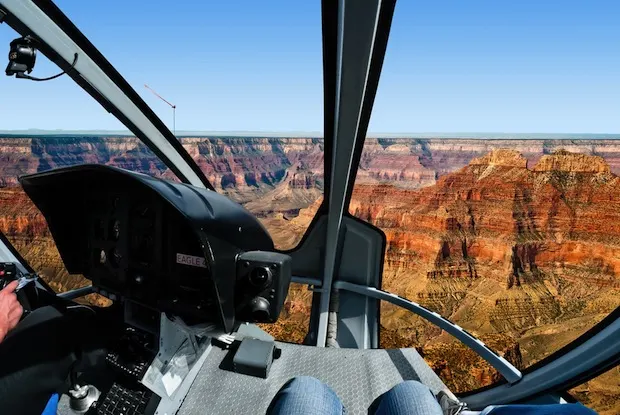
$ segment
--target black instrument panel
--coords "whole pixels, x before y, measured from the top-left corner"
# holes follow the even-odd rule
[[[244,253],[256,251],[264,252],[249,261],[245,272],[259,266],[284,265],[290,258],[262,258],[274,250],[273,241],[260,221],[242,206],[223,195],[203,188],[161,179],[111,166],[88,164],[63,168],[20,177],[19,181],[30,198],[45,217],[68,273],[83,275],[92,281],[95,290],[113,300],[123,299],[156,313],[167,312],[183,317],[187,323],[210,322],[220,323],[226,331],[233,330],[237,311],[245,308],[241,302],[255,299],[237,286],[237,258]],[[261,311],[269,310],[269,320],[276,318],[284,298],[270,291],[281,282],[288,287],[290,267],[280,266],[268,284],[258,294],[268,296],[259,304]]]
[[[89,194],[87,205],[91,207],[87,219],[89,226],[88,250],[90,255],[88,276],[101,294],[113,300],[124,297],[149,307],[169,311],[188,317],[205,318],[217,315],[216,299],[208,265],[204,258],[203,244],[179,213],[150,192],[132,191],[110,190]]]

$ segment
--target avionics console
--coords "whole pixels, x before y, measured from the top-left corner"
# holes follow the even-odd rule
[[[219,314],[217,297],[200,239],[185,218],[175,209],[155,195],[135,190],[122,192],[112,189],[104,192],[98,192],[88,195],[87,205],[94,207],[87,213],[89,255],[89,276],[100,293],[112,299],[121,296],[154,309],[165,311],[191,319],[207,320]]]
[[[274,252],[273,242],[260,222],[240,205],[213,191],[158,179],[112,167],[97,165],[81,165],[22,177],[20,181],[26,192],[45,216],[60,253],[69,272],[82,274],[89,278],[98,292],[113,300],[123,300],[151,311],[170,313],[181,317],[189,324],[209,321],[217,324],[231,332],[236,321],[276,322],[287,293],[291,272],[290,257]]]

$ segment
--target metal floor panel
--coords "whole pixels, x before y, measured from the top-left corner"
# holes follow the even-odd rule
[[[233,414],[264,414],[274,396],[286,382],[296,376],[313,376],[323,381],[333,389],[343,402],[349,414],[366,414],[373,401],[385,392],[404,380],[417,380],[427,385],[435,393],[441,390],[450,391],[424,361],[415,349],[386,350],[378,349],[367,350],[328,348],[322,348],[282,343],[276,343],[282,350],[282,356],[273,362],[268,379],[257,378],[220,369],[223,360],[228,352],[215,348],[211,351],[179,410],[178,415]]]

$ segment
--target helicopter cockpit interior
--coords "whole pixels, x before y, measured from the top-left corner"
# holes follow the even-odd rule
[[[71,388],[60,400],[58,414],[206,414],[265,413],[277,392],[294,376],[313,376],[329,384],[338,393],[350,413],[366,413],[378,396],[404,380],[415,379],[460,404],[459,413],[478,413],[490,405],[517,403],[566,403],[562,391],[615,365],[620,359],[620,322],[617,311],[591,330],[582,342],[557,354],[531,370],[523,372],[458,325],[416,303],[380,289],[387,238],[381,230],[347,213],[388,42],[395,1],[322,1],[325,168],[324,199],[301,243],[292,251],[278,251],[265,227],[245,208],[216,191],[176,137],[69,18],[51,0],[0,0],[0,21],[22,35],[12,45],[7,75],[29,78],[37,51],[46,56],[147,145],[180,178],[180,183],[109,166],[87,164],[21,176],[20,185],[45,218],[67,271],[86,276],[92,286],[56,295],[3,239],[0,244],[0,260],[4,279],[35,278],[19,295],[26,312],[57,301],[72,304],[81,297],[95,292],[114,303],[103,311],[110,334],[106,347],[84,357],[88,362],[72,373]],[[502,380],[491,387],[463,396],[454,394],[414,348],[379,349],[379,304],[383,301],[418,315],[473,349],[501,375]],[[303,284],[313,293],[310,327],[303,346],[278,341],[255,324],[278,322],[291,282]]]
[[[91,281],[93,291],[121,305],[123,322],[116,347],[107,352],[105,361],[119,372],[136,380],[155,377],[146,383],[172,397],[178,386],[174,384],[175,370],[190,370],[192,361],[205,349],[207,335],[216,336],[236,332],[241,322],[262,323],[276,322],[284,303],[291,276],[291,257],[274,251],[273,242],[258,220],[243,208],[226,197],[209,190],[165,181],[107,166],[83,165],[22,177],[22,187],[45,216],[69,272],[82,274]],[[236,368],[239,372],[268,369],[258,363],[267,356],[256,355],[252,347],[247,365]],[[98,404],[99,411],[113,411],[114,393]],[[133,410],[146,410],[144,394],[138,393]],[[170,352],[180,353],[186,365],[178,369],[172,362],[179,356]],[[271,355],[275,347],[273,342],[264,342],[264,350]],[[82,408],[82,404],[73,403],[72,408]],[[171,337],[170,330],[178,334]]]

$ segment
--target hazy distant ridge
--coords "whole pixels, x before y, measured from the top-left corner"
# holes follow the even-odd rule
[[[591,139],[620,139],[620,133],[510,133],[488,132],[464,133],[460,132],[448,133],[450,132],[392,133],[371,132],[367,136],[381,138],[453,138],[476,139]],[[286,132],[244,131],[177,131],[177,137],[193,137],[197,136],[214,137],[322,137],[324,133],[315,131],[303,132],[296,131]],[[134,136],[129,130],[58,130],[26,129],[24,130],[0,130],[0,136],[104,136]]]

